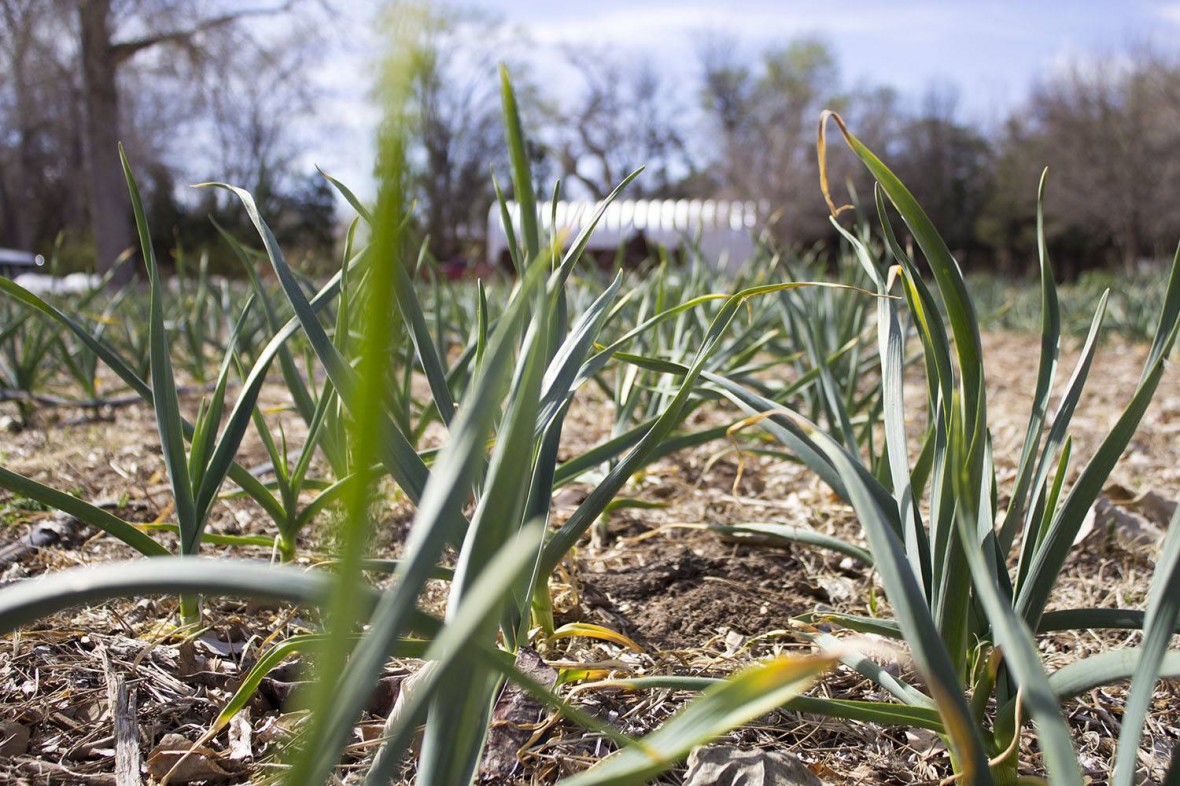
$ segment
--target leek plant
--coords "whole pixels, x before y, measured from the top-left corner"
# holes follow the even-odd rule
[[[564,527],[548,537],[538,524],[548,518],[562,424],[577,388],[595,374],[646,325],[590,355],[621,287],[618,278],[568,327],[566,283],[606,205],[564,254],[557,244],[543,245],[538,231],[536,199],[514,93],[504,73],[503,100],[515,191],[523,216],[520,241],[511,243],[520,278],[501,315],[479,338],[471,385],[454,411],[445,361],[429,338],[417,296],[408,284],[403,243],[391,230],[399,213],[387,214],[400,198],[398,171],[387,172],[375,244],[378,257],[387,261],[389,298],[396,302],[442,420],[451,436],[435,456],[394,582],[396,588],[417,587],[433,572],[445,545],[456,542],[458,551],[443,630],[427,649],[428,672],[407,697],[406,708],[386,727],[386,741],[366,779],[373,784],[389,782],[398,771],[418,724],[425,725],[416,781],[425,784],[466,784],[474,778],[496,695],[506,670],[503,658],[488,657],[499,638],[511,653],[525,642],[534,623],[549,631],[547,578],[587,526],[603,511],[634,471],[644,465],[682,417],[710,351],[753,291],[726,299],[693,363],[699,366],[680,383],[672,401],[632,448],[614,446],[625,454]],[[611,764],[613,783],[638,782],[688,752],[683,748],[757,714],[761,707],[791,698],[830,662],[825,656],[780,661],[759,668],[704,699],[664,735],[651,740],[644,755],[627,754]],[[330,772],[380,666],[396,646],[413,602],[412,594],[388,593],[367,620],[367,634],[357,644],[339,680],[326,680],[311,737],[291,777],[298,783],[319,783]],[[313,323],[304,327],[324,366],[332,368],[332,349]],[[286,279],[285,266],[263,223],[259,225],[281,282]],[[372,416],[388,434],[396,423],[371,401]],[[663,323],[695,305],[680,303],[652,319]],[[388,161],[398,162],[399,138],[387,139]],[[508,677],[536,689],[525,676],[511,672]],[[763,704],[734,701],[758,693]],[[469,515],[463,510],[474,488],[475,503]],[[335,665],[343,655],[320,654]],[[482,446],[490,440],[493,448],[485,459]],[[348,408],[359,412],[363,398]]]
[[[1042,305],[1042,353],[1026,438],[1006,511],[997,510],[999,494],[987,423],[985,377],[976,309],[957,264],[909,190],[833,115],[824,115],[836,123],[845,141],[877,180],[877,214],[922,350],[926,375],[925,401],[917,414],[903,402],[904,346],[898,299],[889,296],[890,278],[876,265],[864,242],[834,221],[840,211],[832,202],[833,223],[853,247],[878,289],[877,320],[885,438],[884,467],[876,474],[838,429],[832,433],[720,375],[705,376],[709,383],[752,415],[854,507],[895,616],[892,620],[829,614],[808,617],[905,640],[926,688],[902,681],[861,654],[844,649],[840,660],[881,686],[896,699],[897,724],[912,724],[913,709],[937,710],[956,774],[970,784],[1015,783],[1021,771],[1015,747],[1025,718],[1035,724],[1045,767],[1052,783],[1082,783],[1068,728],[1057,705],[1092,686],[1133,677],[1128,713],[1122,730],[1114,783],[1133,783],[1136,747],[1151,686],[1161,676],[1180,675],[1180,659],[1163,653],[1177,622],[1175,597],[1166,594],[1180,579],[1175,530],[1169,533],[1146,611],[1086,609],[1047,611],[1052,591],[1086,513],[1133,434],[1161,380],[1180,317],[1180,254],[1173,263],[1147,364],[1128,407],[1071,486],[1066,481],[1072,458],[1067,430],[1090,369],[1107,299],[1100,297],[1083,352],[1052,417],[1048,417],[1060,337],[1059,309],[1043,233],[1043,199],[1038,201]],[[1127,628],[1144,630],[1144,646],[1085,657],[1049,676],[1041,665],[1036,634],[1068,628]],[[901,217],[934,274],[935,287],[930,289],[894,234],[889,207]],[[927,425],[916,457],[906,442],[906,424],[921,417]],[[816,629],[812,639],[822,647],[847,645]],[[1171,777],[1180,777],[1179,752],[1172,757]],[[822,123],[819,147],[822,164],[825,142]],[[1007,567],[1015,551],[1016,569]]]
[[[874,428],[879,421],[881,387],[873,372],[878,360],[870,328],[874,306],[872,300],[851,291],[831,288],[803,288],[782,292],[779,297],[780,314],[784,326],[773,356],[779,364],[793,360],[796,378],[814,377],[815,382],[793,397],[774,396],[777,400],[801,412],[839,436],[843,445],[853,452],[874,455]],[[851,288],[873,287],[873,282],[860,266],[845,238],[837,257],[839,281]],[[805,258],[796,263],[783,261],[783,271],[789,280],[813,277],[820,265],[812,259]]]
[[[152,404],[175,507],[176,523],[155,526],[179,535],[179,555],[193,558],[199,551],[208,517],[227,475],[248,492],[263,490],[255,498],[277,522],[288,514],[249,472],[235,462],[235,455],[255,413],[257,401],[270,364],[297,326],[293,320],[277,332],[264,349],[244,381],[232,409],[226,412],[226,393],[233,364],[237,335],[252,305],[249,300],[230,337],[211,397],[203,399],[193,423],[181,417],[164,316],[165,305],[160,277],[137,187],[125,157],[123,161],[149,277],[148,343],[150,383],[139,377],[123,358],[82,323],[12,282],[0,278],[0,289],[16,301],[44,315],[69,330],[148,403]],[[122,540],[146,556],[157,557],[169,554],[169,550],[140,528],[96,506],[0,466],[0,486],[63,511]],[[200,611],[196,595],[181,596],[181,618],[185,624],[199,623]],[[335,296],[341,279],[339,275],[330,281],[308,306],[313,312]],[[223,543],[269,545],[267,538],[216,535],[209,538]]]
[[[93,403],[100,399],[98,375],[100,364],[99,356],[75,335],[62,329],[63,339],[61,343],[60,359],[68,374],[73,381]],[[93,320],[92,333],[94,339],[101,342],[109,326],[114,323],[113,311],[114,299],[112,299],[101,314]]]
[[[53,366],[50,362],[60,345],[60,336],[54,326],[47,324],[28,313],[19,313],[18,309],[10,308],[0,329],[0,384],[4,387],[6,396],[15,400],[21,422],[27,422],[35,408],[33,397],[42,392],[53,373]]]
[[[133,281],[125,285],[112,297],[107,309],[114,318],[109,327],[102,335],[103,343],[110,347],[111,352],[116,353],[132,373],[139,379],[147,379],[150,373],[149,331],[145,328],[149,323],[150,299],[142,297],[139,285]],[[95,329],[92,334],[99,333]]]

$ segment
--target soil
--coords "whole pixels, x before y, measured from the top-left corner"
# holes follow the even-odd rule
[[[632,565],[583,576],[584,608],[610,627],[617,627],[647,648],[661,651],[699,648],[725,629],[743,637],[769,630],[789,627],[792,608],[800,598],[810,598],[813,603],[822,599],[806,582],[790,578],[799,575],[800,563],[789,556],[766,553],[744,547],[729,547],[709,537],[693,547],[669,542],[641,563],[642,549]]]
[[[635,477],[623,494],[661,507],[617,510],[566,560],[554,589],[558,622],[592,622],[627,635],[643,649],[638,654],[608,642],[572,638],[541,652],[548,664],[609,663],[632,674],[727,674],[754,659],[789,649],[807,649],[792,619],[819,608],[864,614],[884,602],[874,574],[855,559],[825,550],[719,536],[708,525],[762,520],[800,525],[861,542],[855,516],[807,471],[786,459],[738,455],[729,444],[713,444],[669,458]],[[209,631],[178,641],[167,626],[176,608],[171,599],[132,599],[62,613],[0,641],[0,737],[13,737],[11,752],[0,746],[0,783],[114,783],[115,754],[107,688],[114,674],[124,677],[137,705],[135,716],[143,758],[164,761],[174,733],[191,743],[201,737],[265,642],[313,629],[294,610],[222,600],[208,604]],[[1165,504],[1180,498],[1180,377],[1167,373],[1148,415],[1108,485],[1107,497],[1150,527],[1131,537],[1104,518],[1071,557],[1053,600],[1058,607],[1142,607],[1165,520],[1140,505],[1148,491]],[[92,500],[105,500],[126,517],[148,522],[169,514],[167,483],[150,409],[134,406],[107,413],[108,421],[79,421],[67,410],[41,410],[29,427],[3,439],[3,465]],[[727,736],[732,745],[788,750],[828,783],[936,783],[948,774],[945,751],[934,740],[903,730],[816,719],[781,710]],[[992,384],[988,399],[1001,489],[1014,473],[1035,377],[1037,338],[997,333],[985,337]],[[265,782],[278,772],[266,755],[289,731],[292,669],[272,675],[250,707],[244,756],[235,757],[232,729],[207,742],[208,759],[226,772],[197,771],[196,782]],[[1074,456],[1087,458],[1117,417],[1138,379],[1146,348],[1114,341],[1102,347],[1075,422]],[[609,753],[602,739],[561,720],[520,754],[519,766],[496,783],[549,783]],[[1124,694],[1118,686],[1093,691],[1067,707],[1083,767],[1096,784],[1107,780]],[[0,581],[7,583],[66,567],[135,557],[127,547],[85,531],[0,558]],[[589,691],[576,694],[581,706],[637,735],[656,727],[688,698],[669,690],[642,695]],[[1145,736],[1143,762],[1158,778],[1180,734],[1180,685],[1161,683]],[[339,777],[353,783],[403,680],[418,664],[392,661]],[[1089,652],[1135,643],[1136,635],[1096,633],[1045,636],[1042,654],[1053,669]],[[0,493],[0,554],[56,516]],[[209,531],[257,535],[263,517],[247,503],[234,499],[217,509]],[[569,444],[579,451],[603,438],[594,400],[569,417]],[[835,672],[816,690],[844,698],[873,697],[872,687],[853,673]],[[384,556],[395,554],[410,511],[392,506]],[[573,484],[555,498],[554,519],[560,523],[590,488]],[[326,548],[325,532],[311,532],[300,553],[305,565]],[[1029,774],[1038,772],[1038,748],[1030,733],[1019,751]],[[267,548],[211,549],[207,553],[269,559]],[[263,463],[262,447],[253,438],[244,445],[244,464]],[[1077,353],[1076,345],[1063,355],[1058,384],[1067,379]],[[288,441],[295,445],[302,434],[295,418],[285,418]],[[283,393],[272,387],[263,406],[280,407]],[[680,783],[684,770],[676,770],[656,782]]]

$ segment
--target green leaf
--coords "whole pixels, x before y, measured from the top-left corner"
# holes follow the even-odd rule
[[[685,758],[693,748],[729,730],[787,704],[810,686],[818,675],[830,668],[836,658],[823,655],[782,656],[772,661],[749,668],[714,686],[632,747],[624,749],[589,770],[562,781],[560,786],[584,786],[640,784]]]
[[[853,247],[862,266],[877,284],[879,297],[877,301],[878,347],[881,369],[883,410],[886,438],[886,447],[893,491],[898,509],[898,518],[902,525],[900,533],[914,575],[920,579],[923,592],[929,599],[931,595],[933,571],[930,546],[920,516],[911,477],[906,435],[906,416],[903,393],[904,379],[904,341],[894,301],[888,298],[887,282],[876,268],[866,246],[833,220],[833,226]],[[851,451],[856,445],[849,445]]]
[[[399,260],[392,260],[388,262],[393,268],[394,293],[432,394],[436,408],[443,423],[448,425],[454,417],[455,404],[448,386],[445,365],[431,337],[421,305],[405,265]],[[426,254],[426,244],[422,245],[421,254]],[[441,304],[435,303],[435,309],[441,309]]]
[[[1130,630],[1143,630],[1145,625],[1145,613],[1139,610],[1127,609],[1092,608],[1080,608],[1046,612],[1041,618],[1038,628],[1038,633],[1068,630],[1099,629]],[[1174,631],[1180,633],[1180,624]]]
[[[499,414],[514,352],[533,288],[542,285],[545,270],[540,266],[533,266],[521,281],[522,296],[513,302],[497,325],[488,348],[487,361],[464,398],[449,437],[435,460],[412,525],[394,581],[397,591],[387,594],[370,618],[370,631],[357,647],[331,695],[332,703],[326,707],[305,768],[295,775],[301,783],[319,784],[336,763],[351,725],[365,705],[372,681],[415,609],[421,587],[434,574],[441,550],[467,525],[462,510],[467,501],[477,470],[484,463],[483,449]]]
[[[1140,662],[1136,666],[1122,721],[1112,782],[1117,786],[1132,786],[1135,781],[1135,773],[1143,727],[1149,710],[1156,682],[1163,675],[1161,671],[1180,613],[1180,508],[1178,508],[1170,523],[1153,577],[1147,605]]]
[[[874,177],[909,228],[927,260],[945,303],[954,337],[962,379],[963,411],[972,432],[976,423],[986,423],[986,410],[982,395],[984,378],[982,348],[976,313],[960,268],[946,244],[912,194],[883,162],[847,129],[842,118],[830,111],[821,116],[819,150],[822,168],[825,150],[824,129],[829,118],[835,121],[845,141]],[[823,189],[827,195],[826,176]],[[974,450],[982,451],[981,445]]]
[[[863,528],[875,561],[875,565],[906,640],[913,650],[915,662],[928,684],[928,689],[939,710],[964,777],[981,784],[990,783],[988,764],[979,730],[972,720],[952,658],[936,628],[921,587],[921,577],[914,573],[895,530],[888,522],[886,514],[861,476],[863,470],[835,440],[818,431],[811,436],[818,448],[823,450],[843,480],[851,503]]]
[[[750,287],[727,298],[710,324],[703,343],[697,351],[688,370],[668,405],[636,445],[610,472],[547,543],[540,565],[540,575],[548,577],[585,531],[598,517],[634,472],[666,441],[682,418],[695,391],[697,380],[704,374],[707,362],[740,308],[748,299],[808,284],[791,282]],[[606,350],[591,360],[596,360],[610,350]]]
[[[1058,451],[1067,439],[1067,429],[1082,393],[1097,347],[1097,341],[1105,313],[1109,291],[1105,291],[1101,297],[1093,317],[1087,338],[1073,373],[1059,404],[1032,482],[1032,488],[1039,490],[1044,488]],[[1035,504],[1027,515],[1017,586],[1027,578],[1027,573],[1038,548],[1042,545],[1045,532],[1033,515],[1036,508]],[[1051,522],[1056,510],[1055,504],[1044,511],[1044,517]],[[1067,450],[1061,458],[1065,459],[1069,456]]]
[[[1030,626],[1036,627],[1087,511],[1098,496],[1115,465],[1138,427],[1164,372],[1164,361],[1175,341],[1180,310],[1180,248],[1172,265],[1163,309],[1153,349],[1132,399],[1079,477],[1058,511],[1027,573],[1028,579],[1018,589],[1015,607]]]
[[[1032,482],[1032,475],[1037,447],[1040,442],[1057,365],[1060,336],[1060,308],[1045,237],[1044,216],[1044,197],[1048,169],[1044,169],[1039,183],[1037,201],[1037,242],[1041,281],[1042,309],[1041,350],[1031,410],[1016,475],[1016,481],[999,535],[1000,550],[1005,554],[1010,550]]]
[[[1082,784],[1082,779],[1068,727],[1057,706],[1057,700],[1043,667],[1036,643],[1024,621],[1009,604],[1010,600],[999,588],[995,562],[986,558],[979,548],[967,547],[964,552],[978,599],[992,628],[996,646],[1002,649],[1005,663],[1014,675],[1023,695],[1022,701],[1037,726],[1038,738],[1049,776],[1054,784]],[[955,517],[961,540],[969,545],[975,541],[974,532],[977,523],[969,520],[965,511]]]
[[[177,520],[181,531],[181,554],[195,554],[199,548],[200,526],[185,450],[185,432],[180,414],[176,383],[172,372],[169,343],[163,320],[163,298],[160,283],[160,276],[139,192],[124,152],[120,146],[120,156],[129,188],[143,255],[147,264],[150,282],[149,346],[151,383],[156,421],[175,504]]]
[[[798,543],[830,550],[855,558],[867,566],[872,566],[873,562],[871,553],[865,549],[842,539],[824,534],[809,528],[766,522],[744,522],[731,524],[706,524],[708,530],[724,535],[750,535],[788,543]]]
[[[375,785],[391,782],[402,757],[416,729],[421,713],[438,693],[441,684],[457,679],[462,670],[472,669],[470,653],[484,645],[485,636],[491,633],[510,590],[532,565],[544,528],[535,523],[521,528],[512,539],[504,543],[476,580],[457,611],[451,617],[424,655],[424,659],[432,664],[433,670],[407,701],[400,723],[386,729],[388,740],[375,760],[365,783]],[[420,761],[419,780],[424,784],[467,783],[479,761],[479,748],[428,750],[426,745],[441,744],[444,740],[425,741]],[[448,713],[449,719],[462,726],[452,728],[458,739],[474,736],[481,740],[486,732],[485,713],[490,711],[490,704],[483,713]],[[482,709],[483,696],[477,695],[468,708]],[[476,670],[494,682],[484,667]],[[430,713],[437,713],[438,705],[434,702]]]
[[[68,608],[101,602],[120,597],[138,597],[154,594],[202,594],[208,596],[222,595],[283,600],[315,606],[324,603],[333,586],[331,577],[293,568],[191,557],[161,556],[154,559],[72,568],[16,583],[0,590],[0,634],[6,634]],[[410,619],[407,628],[424,635],[433,635],[437,626],[420,612]],[[366,587],[361,594],[363,605],[371,608],[379,594]]]
[[[240,243],[214,220],[214,225],[224,240],[231,246],[247,273],[256,299],[261,305],[266,324],[273,336],[283,327],[268,293],[263,285],[253,261]],[[284,344],[278,350],[280,368],[296,409],[306,421],[311,415],[314,405],[310,395],[288,347]]]
[[[796,696],[783,705],[782,709],[798,713],[891,726],[926,728],[941,734],[945,732],[937,712],[934,708],[882,702],[823,698],[808,696]],[[676,676],[655,676],[629,679],[611,679],[585,684],[579,687],[579,692],[597,688],[632,690],[671,690],[700,692],[721,687],[727,680],[720,678]]]
[[[500,69],[502,102],[506,136],[513,173],[514,193],[519,211],[524,244],[524,261],[530,265],[539,257],[541,250],[536,199],[527,144],[520,118],[514,89],[511,84],[507,67],[501,64]],[[505,227],[511,226],[511,222],[506,222]]]
[[[104,531],[148,557],[166,556],[170,553],[161,545],[131,524],[102,509],[73,496],[57,490],[0,466],[0,485],[13,492],[68,514],[89,525]]]
[[[356,372],[329,338],[294,276],[272,232],[260,215],[252,196],[242,189],[224,184],[211,183],[206,185],[225,189],[235,194],[242,202],[256,229],[262,237],[268,257],[306,335],[325,370],[346,406],[355,405],[358,382]],[[401,429],[386,415],[378,425],[384,437],[379,443],[382,461],[399,484],[414,501],[420,498],[429,472]]]
[[[1058,702],[1063,702],[1082,696],[1095,688],[1112,685],[1133,678],[1142,661],[1143,649],[1138,646],[1113,650],[1108,650],[1083,657],[1066,665],[1049,676],[1049,683]],[[1170,679],[1180,678],[1180,652],[1168,652],[1155,671],[1159,678]]]

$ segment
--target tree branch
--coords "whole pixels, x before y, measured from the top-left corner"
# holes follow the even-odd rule
[[[112,44],[111,51],[116,64],[121,64],[141,51],[161,44],[185,42],[199,34],[231,23],[246,17],[278,14],[288,11],[295,0],[288,0],[281,5],[271,8],[258,8],[244,9],[205,20],[187,29],[164,32],[125,42]]]

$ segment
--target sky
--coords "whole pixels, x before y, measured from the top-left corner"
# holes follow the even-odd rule
[[[905,101],[917,102],[928,87],[956,87],[963,120],[987,129],[993,128],[1026,99],[1034,82],[1072,65],[1111,62],[1132,48],[1145,45],[1180,51],[1180,1],[1162,0],[846,0],[838,3],[812,0],[597,0],[575,3],[564,0],[480,0],[466,4],[520,29],[527,36],[531,60],[554,92],[574,91],[578,84],[564,64],[567,49],[586,45],[651,59],[673,79],[693,83],[698,43],[706,36],[726,37],[752,56],[803,35],[826,41],[838,58],[845,85],[882,85],[894,87]],[[357,30],[345,57],[336,57],[321,67],[315,78],[330,93],[321,116],[332,128],[307,147],[306,157],[368,193],[373,131],[379,114],[375,108],[363,105],[363,84],[356,77],[364,59],[380,47],[369,19],[379,0],[350,0],[343,21]]]
[[[982,116],[1004,112],[1025,97],[1030,82],[1073,60],[1086,60],[1117,53],[1143,41],[1164,47],[1180,36],[1180,2],[1140,0],[924,0],[844,0],[838,3],[795,0],[656,0],[648,2],[617,0],[577,3],[536,0],[484,0],[478,5],[527,30],[541,48],[554,51],[588,41],[649,54],[677,71],[678,63],[691,68],[695,43],[703,34],[721,33],[755,52],[799,36],[817,36],[833,47],[848,81],[892,85],[905,94],[918,94],[934,81],[958,84],[965,111]]]

